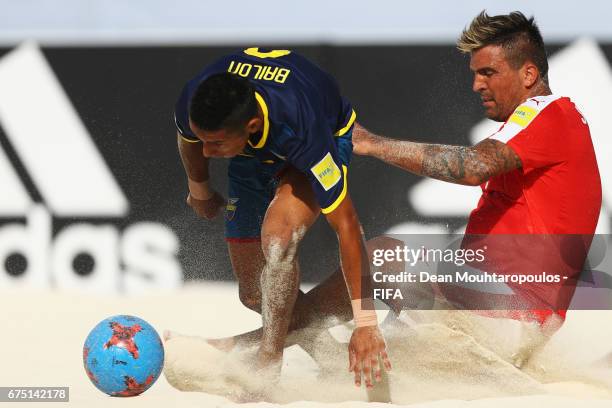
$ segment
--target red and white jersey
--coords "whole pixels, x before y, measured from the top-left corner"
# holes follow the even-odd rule
[[[489,179],[482,187],[483,193],[476,209],[472,210],[466,230],[467,234],[594,234],[601,206],[602,195],[600,177],[595,154],[587,122],[569,98],[552,95],[532,97],[519,106],[510,117],[491,138],[507,144],[521,159],[523,167]]]
[[[602,200],[601,183],[595,154],[587,122],[569,98],[550,95],[530,98],[518,107],[509,118],[491,138],[507,144],[521,159],[523,167],[489,179],[482,187],[483,193],[476,208],[471,213],[466,230],[466,234],[486,234],[489,250],[487,256],[489,263],[499,266],[497,272],[504,274],[539,274],[543,272],[559,274],[565,278],[557,283],[508,284],[519,298],[531,306],[532,317],[543,323],[552,313],[552,309],[563,318],[573,296],[576,280],[584,261],[585,251],[568,250],[573,245],[578,249],[588,247],[597,225]],[[520,310],[507,312],[509,317],[524,319]],[[580,240],[568,241],[567,234],[580,234]],[[497,234],[512,234],[503,237]],[[562,247],[567,253],[559,252]]]

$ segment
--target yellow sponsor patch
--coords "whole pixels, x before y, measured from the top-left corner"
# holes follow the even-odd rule
[[[531,122],[538,112],[537,110],[531,107],[527,106],[519,106],[510,117],[509,122],[515,123],[524,128]]]
[[[325,191],[327,191],[337,184],[341,179],[342,174],[340,169],[333,159],[330,153],[327,153],[321,161],[311,168],[311,171],[323,187]]]

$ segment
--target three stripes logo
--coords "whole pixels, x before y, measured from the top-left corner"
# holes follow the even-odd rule
[[[121,232],[113,223],[96,224],[81,222],[69,225],[52,237],[52,217],[111,219],[123,218],[129,213],[129,203],[98,150],[40,49],[34,43],[25,43],[0,59],[0,123],[7,138],[0,143],[0,219],[25,219],[25,223],[7,222],[0,224],[0,286],[55,287],[99,291],[132,291],[151,286],[176,287],[182,280],[182,269],[176,258],[179,245],[177,237],[170,228],[160,223],[144,222],[130,225]],[[74,267],[79,263],[87,265],[84,269]]]
[[[34,44],[26,44],[4,57],[0,63],[0,120],[8,140],[26,168],[49,209],[57,216],[110,217],[121,217],[127,215],[129,204],[93,143],[89,134],[41,52]],[[6,153],[0,150],[0,198],[0,214],[10,216],[23,216],[33,204],[27,191],[10,165]]]

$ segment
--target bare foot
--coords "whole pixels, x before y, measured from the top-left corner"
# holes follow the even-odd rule
[[[179,333],[179,332],[166,329],[165,331],[164,329],[162,336],[164,341],[168,341],[173,338],[178,337],[196,338],[200,338],[198,336],[184,335],[186,334]]]
[[[171,339],[171,338],[176,336],[176,332],[175,332],[168,330],[164,330],[162,335],[164,342],[166,342]]]
[[[174,331],[168,330],[164,330],[162,336],[165,343],[175,337],[182,337],[197,338],[201,340],[206,342],[217,349],[224,352],[229,352],[235,347],[236,343],[235,339],[233,337],[214,339],[207,339],[202,337],[196,336],[185,335]]]
[[[210,339],[206,339],[207,343],[211,345],[221,351],[225,352],[229,352],[235,347],[236,343],[235,339],[232,337],[227,337],[229,338]]]
[[[282,363],[282,359],[283,355],[282,351],[278,353],[263,352],[260,347],[257,353],[255,363],[255,371],[257,375],[262,377],[267,382],[276,383],[280,378]]]

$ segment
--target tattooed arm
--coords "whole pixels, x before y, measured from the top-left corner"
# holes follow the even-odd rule
[[[516,153],[505,144],[497,140],[487,139],[471,147],[436,144],[431,144],[389,139],[384,137],[373,134],[356,123],[353,133],[354,152],[358,154],[368,155],[416,174],[433,178],[453,183],[473,186],[482,184],[491,178],[522,166],[520,159]]]

